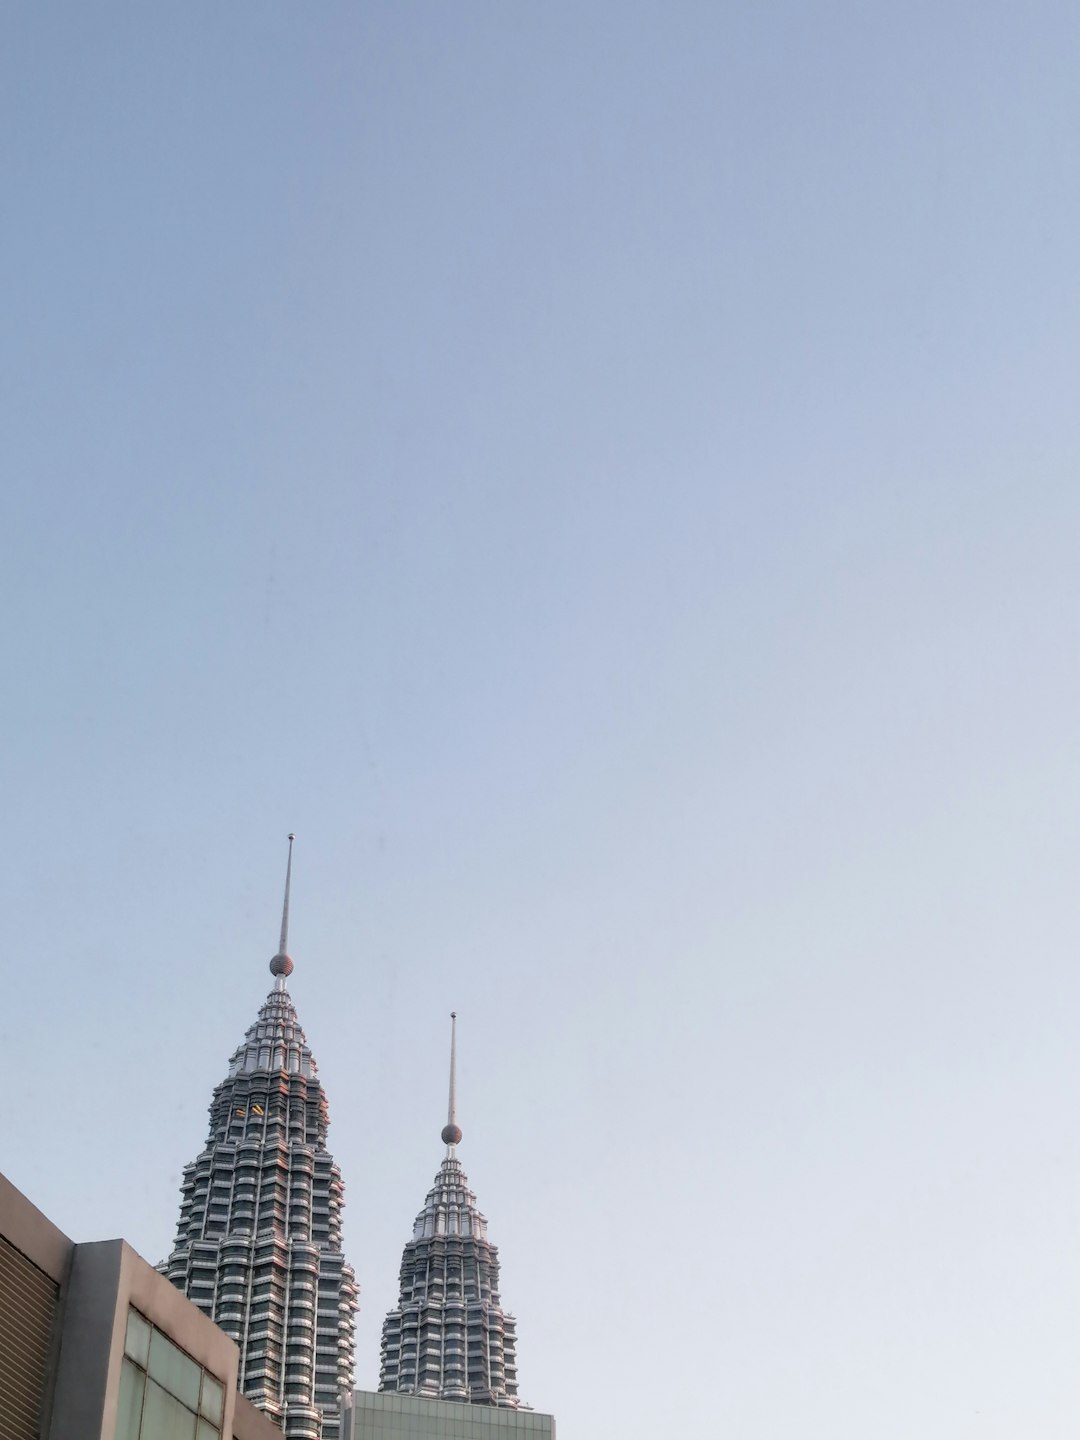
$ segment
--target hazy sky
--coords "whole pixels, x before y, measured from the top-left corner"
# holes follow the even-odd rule
[[[4,1089],[0,1168],[76,1240],[124,1235],[152,1261],[171,1248],[182,1168],[204,1145],[210,1092],[271,984],[288,830],[296,830],[291,987],[331,1101],[331,1145],[347,1180],[346,1248],[362,1284],[356,1380],[371,1387],[403,1244],[442,1155],[449,1009],[459,1011],[461,1156],[502,1253],[504,1301],[518,1315],[522,1396],[558,1417],[560,1440],[728,1435],[744,1440],[1065,1440],[1080,1414],[1080,386],[1080,9],[1073,3],[415,3],[43,4],[10,6],[0,47],[3,726]]]

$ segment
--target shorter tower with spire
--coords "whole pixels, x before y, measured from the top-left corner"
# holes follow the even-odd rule
[[[286,985],[295,965],[287,950],[293,835],[290,836],[279,949],[269,963],[275,983],[211,1098],[209,1135],[203,1152],[184,1169],[180,1216],[174,1248],[162,1268],[172,1282],[237,1342],[240,1348],[239,1388],[293,1440],[336,1440],[340,1433],[339,1406],[353,1378],[353,1335],[357,1287],[342,1251],[341,1224],[344,1193],[340,1169],[327,1149],[328,1107],[314,1060]]]
[[[380,1391],[517,1410],[516,1320],[503,1309],[499,1289],[498,1249],[487,1239],[487,1226],[456,1153],[463,1136],[456,1115],[456,1014],[451,1014],[450,1080],[447,1122],[440,1135],[447,1152],[414,1225],[412,1239],[406,1244],[400,1269],[398,1306],[385,1317],[381,1342]]]

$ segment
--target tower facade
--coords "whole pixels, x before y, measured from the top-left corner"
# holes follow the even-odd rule
[[[415,1222],[412,1239],[405,1246],[399,1277],[399,1304],[385,1319],[381,1341],[380,1391],[508,1409],[517,1409],[516,1320],[501,1307],[498,1249],[487,1237],[487,1227],[456,1152],[463,1135],[456,1118],[456,1016],[452,1016],[449,1116],[441,1137],[447,1149],[435,1181]]]
[[[213,1090],[207,1146],[183,1171],[181,1209],[175,1245],[163,1269],[168,1278],[240,1346],[238,1388],[293,1440],[339,1440],[341,1398],[352,1388],[354,1319],[357,1291],[354,1275],[342,1252],[343,1185],[340,1170],[327,1148],[328,1107],[315,1062],[286,986],[294,964],[287,951],[292,842],[290,835],[280,947],[270,963],[275,985],[229,1063],[227,1077]]]

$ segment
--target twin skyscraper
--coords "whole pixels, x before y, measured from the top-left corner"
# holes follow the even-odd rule
[[[343,1181],[340,1168],[327,1148],[329,1110],[317,1067],[286,986],[294,964],[287,952],[292,849],[290,834],[280,945],[269,966],[275,983],[213,1092],[207,1145],[183,1171],[181,1210],[174,1247],[162,1268],[172,1282],[237,1342],[240,1350],[239,1389],[293,1440],[342,1440],[341,1412],[352,1386],[357,1282],[342,1250]],[[385,1317],[381,1349],[379,1393],[517,1411],[515,1320],[503,1310],[499,1293],[499,1260],[456,1152],[462,1136],[455,1114],[455,1046],[452,1028],[449,1115],[442,1133],[445,1155],[403,1252],[398,1305]]]

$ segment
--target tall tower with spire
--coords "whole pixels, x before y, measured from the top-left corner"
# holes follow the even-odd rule
[[[312,1055],[286,986],[295,964],[287,952],[293,837],[290,833],[280,943],[269,965],[275,983],[211,1099],[209,1135],[204,1150],[183,1171],[181,1210],[174,1249],[162,1268],[170,1280],[237,1342],[241,1350],[238,1387],[293,1440],[339,1440],[339,1404],[352,1385],[357,1284],[342,1251],[341,1226],[343,1187],[340,1170],[327,1149],[328,1107]]]
[[[487,1238],[487,1221],[479,1211],[456,1151],[463,1135],[456,1116],[456,1014],[452,1014],[448,1118],[440,1136],[447,1149],[435,1181],[415,1222],[412,1239],[406,1244],[400,1270],[400,1294],[397,1308],[388,1314],[383,1325],[379,1391],[517,1410],[516,1321],[502,1307],[499,1289],[498,1249]]]

